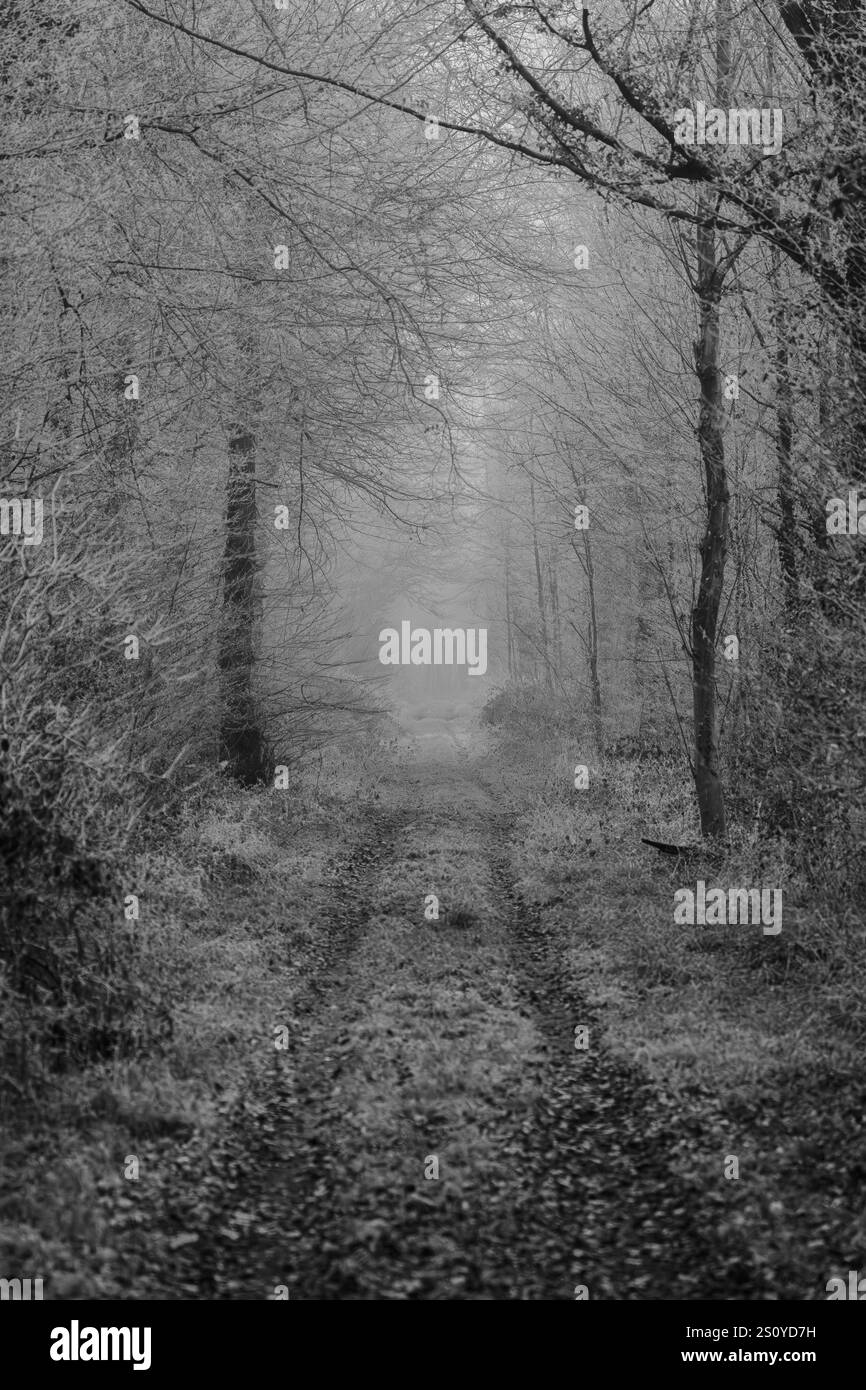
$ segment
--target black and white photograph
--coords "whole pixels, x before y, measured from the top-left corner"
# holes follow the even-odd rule
[[[702,1362],[821,1363],[820,1303],[866,1300],[866,12],[863,0],[117,0],[1,0],[0,314],[0,1327],[20,1326],[30,1372],[86,1374],[88,1361],[170,1376],[160,1316],[183,1325],[184,1305],[253,1302],[569,1301],[569,1340],[589,1337],[616,1303],[618,1334],[641,1370]],[[674,1305],[658,1346],[627,1346],[639,1305]],[[264,1319],[280,1340],[310,1325],[290,1308]],[[213,1313],[226,1335],[253,1311]]]

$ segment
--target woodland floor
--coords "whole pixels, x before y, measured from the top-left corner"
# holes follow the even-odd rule
[[[223,1098],[209,1107],[173,1099],[181,1118],[142,1118],[141,1080],[107,1071],[67,1116],[65,1191],[78,1216],[52,1233],[38,1229],[58,1160],[47,1161],[34,1133],[4,1155],[24,1164],[28,1199],[6,1200],[6,1233],[18,1257],[46,1268],[46,1298],[273,1299],[281,1285],[292,1300],[573,1300],[580,1285],[592,1300],[821,1299],[829,1277],[860,1266],[864,1257],[862,1081],[858,1037],[825,1021],[810,969],[808,913],[786,942],[743,927],[737,943],[671,925],[672,870],[638,844],[642,830],[602,788],[558,810],[515,796],[513,768],[494,746],[470,756],[453,739],[403,747],[353,792],[299,825],[292,815],[270,818],[266,832],[295,894],[253,871],[208,881],[195,929],[204,959],[227,949],[218,991],[229,998],[234,957],[263,951],[261,981],[249,964],[237,973],[256,1005],[235,1004],[235,1021],[211,1020],[209,1051],[225,1049]],[[201,1029],[216,989],[211,980],[189,1008],[188,1029]],[[139,1180],[118,1177],[129,1154],[140,1156]],[[424,920],[424,900],[439,897],[440,919]],[[739,1179],[724,1177],[730,1155],[739,1157]],[[589,1028],[587,1049],[575,1047],[575,1027]],[[274,1029],[287,1028],[287,1048],[274,1046]]]

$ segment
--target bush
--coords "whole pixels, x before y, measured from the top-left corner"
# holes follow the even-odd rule
[[[539,684],[508,685],[494,693],[483,706],[480,717],[481,723],[490,726],[501,726],[516,730],[524,729],[528,732],[539,733],[576,732],[588,724],[588,714],[580,707],[579,696],[573,705],[567,696]]]
[[[135,890],[127,865],[129,831],[150,785],[145,770],[132,761],[134,713],[116,622],[111,622],[105,595],[111,565],[97,545],[91,558],[72,532],[57,556],[39,557],[28,570],[10,555],[0,578],[0,977],[0,1087],[31,1098],[47,1075],[92,1058],[132,1053],[170,1031],[170,1014],[165,1000],[145,996],[137,978],[135,925],[124,920],[124,897]]]
[[[732,809],[739,818],[753,824],[761,837],[783,836],[795,848],[796,857],[812,887],[831,892],[837,902],[863,900],[866,883],[866,862],[862,854],[866,825],[862,806],[866,772],[866,729],[863,722],[863,691],[866,686],[866,660],[860,635],[817,610],[787,630],[775,629],[763,635],[761,668],[751,674],[742,691],[736,731],[728,737]],[[760,719],[752,717],[751,710],[760,710]]]

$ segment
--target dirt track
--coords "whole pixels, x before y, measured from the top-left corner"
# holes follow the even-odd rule
[[[318,963],[286,1018],[290,1038],[258,1085],[227,1117],[218,1151],[184,1163],[165,1186],[167,1217],[183,1230],[171,1266],[151,1275],[144,1297],[263,1299],[284,1287],[291,1299],[573,1300],[580,1285],[595,1299],[771,1298],[745,1249],[718,1234],[735,1199],[722,1183],[709,1192],[679,1179],[677,1158],[702,1139],[697,1123],[671,1111],[639,1075],[604,1053],[591,1011],[564,985],[558,963],[564,945],[515,894],[510,865],[514,817],[491,764],[438,744],[379,782],[367,814],[365,840],[336,861]],[[439,898],[439,920],[424,919],[429,893]],[[206,1194],[193,1175],[205,1160],[209,1174]],[[577,1026],[589,1028],[587,1049],[574,1046]]]

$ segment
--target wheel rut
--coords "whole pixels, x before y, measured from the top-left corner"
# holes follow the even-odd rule
[[[700,1189],[679,1174],[690,1147],[713,1142],[694,1120],[675,1113],[637,1070],[620,1064],[601,1044],[602,1024],[558,968],[567,948],[562,925],[549,929],[514,889],[508,852],[514,817],[468,767],[450,762],[444,770],[435,764],[383,791],[389,810],[371,809],[364,841],[337,864],[319,963],[290,1007],[288,1044],[226,1121],[216,1152],[204,1155],[213,1194],[207,1202],[176,1185],[166,1203],[175,1222],[191,1235],[151,1296],[213,1299],[372,1300],[572,1300],[583,1288],[591,1299],[772,1298],[739,1243],[724,1232],[732,1199],[720,1176],[719,1190]],[[588,1028],[588,1047],[575,1048],[576,1027]]]

